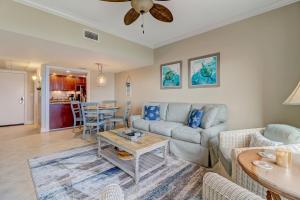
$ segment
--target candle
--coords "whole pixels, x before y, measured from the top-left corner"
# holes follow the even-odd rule
[[[287,150],[289,149],[278,148],[280,149],[276,149],[276,164],[282,167],[288,168],[291,164],[291,151]]]

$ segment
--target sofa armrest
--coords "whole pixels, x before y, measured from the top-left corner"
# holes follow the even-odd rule
[[[131,116],[130,117],[130,121],[132,122],[143,118],[142,117],[141,115],[133,115]]]
[[[130,125],[132,128],[132,123],[137,120],[142,119],[142,115],[131,115],[130,118]]]
[[[250,199],[257,200],[262,200],[262,198],[239,186],[225,178],[215,173],[209,172],[204,175],[203,184],[203,200],[237,200],[235,199],[246,200]]]
[[[237,148],[248,147],[250,142],[251,136],[252,135],[258,132],[262,133],[264,130],[264,128],[256,128],[254,129],[235,130],[233,131],[224,131],[220,133],[220,148],[225,149],[232,149]]]
[[[201,132],[201,146],[208,147],[208,141],[212,138],[219,135],[220,132],[226,130],[227,128],[227,123],[223,123],[219,124],[215,126],[211,127],[207,129],[203,129]]]

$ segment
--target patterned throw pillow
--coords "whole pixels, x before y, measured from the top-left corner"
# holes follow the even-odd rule
[[[261,134],[260,133],[256,133],[252,135],[250,141],[250,145],[248,146],[253,147],[259,147],[270,146],[274,146],[283,145],[283,143],[273,141],[268,139]]]
[[[146,120],[155,121],[159,121],[160,119],[160,106],[147,106],[147,104],[144,108],[144,119]]]
[[[201,122],[204,112],[200,110],[196,109],[192,110],[189,116],[188,122],[188,126],[192,128],[199,128],[201,124]]]

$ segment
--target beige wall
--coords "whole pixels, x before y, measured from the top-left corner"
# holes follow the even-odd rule
[[[97,80],[98,72],[96,71],[92,71],[90,74],[90,100],[88,101],[94,101],[99,102],[105,100],[115,100],[115,74],[113,73],[105,73],[105,76],[107,81],[105,86],[99,87],[97,85]]]
[[[227,104],[229,108],[229,123],[231,128],[239,128],[260,127],[268,123],[285,123],[300,126],[300,106],[284,106],[282,103],[292,91],[300,79],[300,61],[299,57],[300,49],[300,2],[254,17],[187,39],[156,49],[154,55],[155,65],[131,71],[124,72],[116,74],[116,99],[121,102],[127,99],[131,99],[134,107],[134,112],[138,112],[143,102],[151,100],[158,101],[185,102],[222,103]],[[187,76],[188,70],[187,59],[216,52],[221,52],[221,86],[218,88],[188,89],[188,83]],[[160,64],[177,60],[183,60],[183,88],[176,90],[160,90]],[[132,97],[129,98],[125,97],[125,92],[124,85],[128,75],[131,76],[133,87]]]

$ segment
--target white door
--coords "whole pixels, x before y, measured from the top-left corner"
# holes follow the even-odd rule
[[[0,126],[21,124],[24,124],[25,120],[25,73],[17,72],[12,72],[0,71],[0,97],[1,95],[0,102]]]

